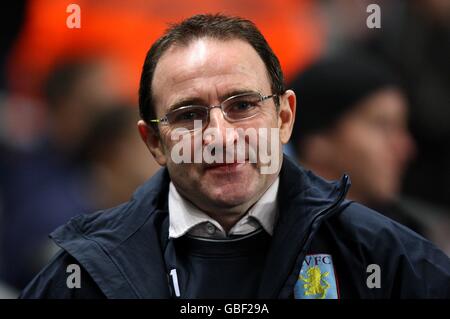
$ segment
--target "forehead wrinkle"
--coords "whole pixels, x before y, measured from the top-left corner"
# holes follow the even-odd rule
[[[208,83],[205,83],[205,78],[199,79],[200,84],[196,85],[197,77],[193,79],[193,83],[186,88],[183,82],[176,84],[172,87],[174,92],[167,100],[167,108],[183,100],[202,100],[204,105],[214,104],[218,104],[230,96],[242,93],[251,92],[261,92],[262,89],[258,83],[250,83],[250,80],[246,83],[241,83],[238,81],[229,81],[224,77],[224,73],[213,77],[219,76],[223,79],[206,81]],[[180,90],[177,86],[181,86]]]
[[[201,65],[195,68],[191,68],[186,65],[183,65],[180,71],[175,74],[170,78],[167,78],[168,84],[175,86],[182,85],[186,82],[190,82],[190,85],[194,86],[196,84],[195,82],[203,81],[207,78],[209,78],[210,82],[214,82],[218,84],[221,82],[225,82],[227,76],[231,76],[240,75],[247,76],[247,81],[254,78],[255,74],[254,70],[249,70],[241,65],[234,65],[229,68],[225,70],[221,67],[211,67],[212,63],[208,62]]]

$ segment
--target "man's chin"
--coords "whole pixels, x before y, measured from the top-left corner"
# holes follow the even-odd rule
[[[252,196],[249,194],[248,189],[244,188],[222,188],[211,191],[214,189],[209,189],[205,196],[217,208],[225,209],[229,209],[235,207],[240,206],[250,201]]]

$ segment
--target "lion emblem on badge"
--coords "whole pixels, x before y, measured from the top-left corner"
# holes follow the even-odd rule
[[[319,299],[324,299],[330,286],[330,285],[325,278],[329,276],[329,272],[321,272],[320,266],[309,267],[306,273],[306,278],[301,274],[299,275],[299,279],[304,282],[303,287],[305,296],[320,296]]]

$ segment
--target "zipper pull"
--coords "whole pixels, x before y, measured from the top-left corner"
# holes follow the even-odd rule
[[[172,269],[170,272],[170,275],[172,279],[173,288],[174,288],[175,295],[178,299],[180,296],[180,291],[179,286],[177,273],[176,269]]]

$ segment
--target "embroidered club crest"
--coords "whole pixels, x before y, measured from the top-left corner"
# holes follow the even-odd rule
[[[297,299],[338,299],[338,295],[337,284],[331,255],[325,254],[315,254],[311,255],[307,255],[304,260],[296,283],[294,289],[294,297]]]

